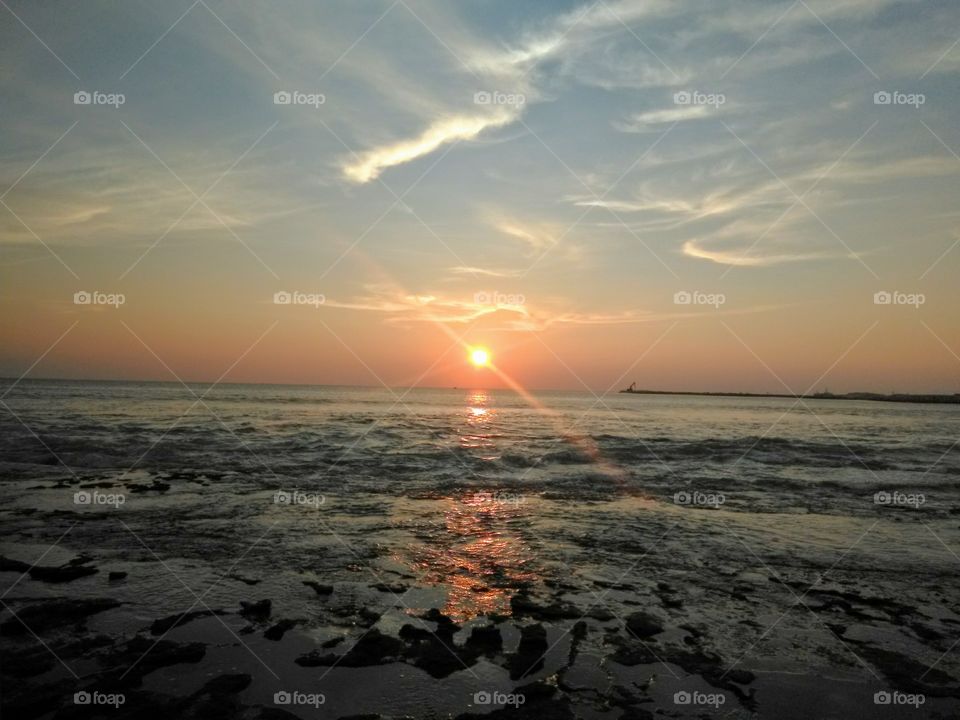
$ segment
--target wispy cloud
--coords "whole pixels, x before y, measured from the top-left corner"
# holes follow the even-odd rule
[[[471,140],[485,130],[503,126],[515,119],[519,111],[501,105],[497,110],[491,113],[472,115],[459,115],[435,120],[425,131],[415,138],[383,145],[346,159],[342,165],[342,170],[345,178],[355,183],[367,183],[379,177],[384,170],[414,160],[432,152],[444,145],[457,141]]]

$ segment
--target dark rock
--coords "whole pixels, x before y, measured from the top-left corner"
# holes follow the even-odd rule
[[[517,651],[508,658],[508,665],[511,679],[516,680],[530,673],[535,672],[542,668],[544,663],[544,657],[548,648],[546,631],[541,624],[522,627],[520,640]]]
[[[19,572],[27,572],[31,567],[28,563],[0,556],[0,571]]]
[[[334,589],[333,585],[324,584],[314,581],[303,581],[303,584],[311,588],[319,595],[328,595],[332,593]]]
[[[407,623],[402,626],[399,632],[400,638],[407,641],[418,641],[428,639],[434,635],[430,630]]]
[[[174,628],[187,623],[197,618],[204,617],[209,617],[226,614],[225,611],[204,609],[166,617],[161,619],[155,620],[150,627],[150,631],[152,635],[161,635],[165,634]]]
[[[571,639],[571,643],[568,658],[568,666],[572,666],[576,660],[579,651],[579,647],[586,635],[588,630],[587,622],[581,620],[574,624],[570,631]]]
[[[64,599],[60,598],[21,608],[11,617],[0,625],[0,635],[22,635],[32,631],[38,633],[48,629],[57,628],[81,622],[89,616],[120,606],[121,602],[105,598],[87,599]]]
[[[583,617],[583,612],[571,605],[554,602],[548,605],[540,604],[526,594],[516,594],[511,599],[511,609],[515,617],[529,616],[539,620],[555,621],[562,619],[579,619]]]
[[[361,667],[392,663],[402,658],[404,650],[404,645],[400,640],[384,635],[374,628],[362,636],[353,647],[341,656],[333,654],[323,654],[313,651],[296,659],[296,663],[304,667],[329,666],[336,664],[345,667]]]
[[[321,647],[326,648],[331,648],[336,646],[343,642],[344,638],[343,636],[338,636],[327,640],[321,643]]]
[[[663,632],[664,628],[661,620],[652,614],[642,611],[638,611],[627,617],[626,624],[627,630],[635,636],[639,638],[647,638]]]
[[[253,579],[244,577],[237,574],[230,574],[226,576],[231,579],[236,580],[245,584],[249,586],[253,586],[258,584],[262,581],[259,579]]]
[[[37,566],[30,569],[29,574],[32,579],[45,582],[54,583],[63,583],[70,582],[76,579],[97,573],[99,569],[89,566],[69,564],[57,567],[51,567]]]
[[[128,573],[124,571],[110,571],[108,575],[108,581],[117,581],[125,579],[128,575]]]
[[[465,643],[466,647],[478,653],[490,656],[502,652],[502,637],[499,628],[493,626],[473,627],[469,637]]]
[[[226,674],[212,679],[205,684],[195,695],[202,695],[206,694],[215,695],[227,695],[236,694],[243,691],[251,684],[252,680],[251,676],[247,674]]]
[[[240,601],[241,606],[240,615],[250,620],[261,621],[268,619],[271,613],[272,603],[269,599],[252,602]]]
[[[281,640],[285,633],[297,625],[297,621],[290,619],[284,619],[279,622],[268,629],[264,633],[264,638],[273,641],[277,641]]]
[[[402,594],[408,590],[408,586],[401,583],[392,583],[379,582],[369,586],[381,592],[387,592],[395,594]]]

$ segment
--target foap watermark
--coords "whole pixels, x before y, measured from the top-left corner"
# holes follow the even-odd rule
[[[521,494],[502,491],[496,491],[492,492],[480,491],[473,494],[473,501],[477,503],[508,504],[518,505],[525,502],[525,497]]]
[[[683,705],[706,706],[718,708],[726,702],[726,698],[724,694],[720,693],[705,693],[697,691],[691,691],[682,690],[674,693],[673,700],[675,705]]]
[[[497,291],[481,291],[474,294],[474,303],[478,305],[482,305],[494,307],[512,307],[523,306],[525,303],[525,295],[516,293],[504,293]]]
[[[521,93],[507,93],[495,90],[493,91],[479,91],[474,94],[474,103],[478,105],[492,105],[521,106],[525,104],[526,100],[525,95]]]
[[[326,103],[326,98],[324,94],[320,93],[307,93],[296,90],[291,91],[279,91],[274,93],[273,98],[274,105],[305,105],[317,108]]]
[[[117,108],[125,103],[125,95],[121,93],[107,93],[99,91],[81,91],[74,92],[73,101],[75,105],[102,105],[111,106]]]
[[[125,504],[125,495],[122,493],[104,493],[97,490],[81,490],[73,494],[73,501],[75,505],[92,506],[98,506],[105,505],[114,507],[116,509]]]
[[[673,500],[676,505],[710,507],[718,508],[725,503],[725,497],[723,493],[694,491],[679,491],[674,494]]]
[[[673,100],[675,105],[692,106],[712,106],[717,109],[726,102],[726,98],[724,94],[720,93],[706,93],[696,90],[684,90],[674,93]]]
[[[274,504],[283,505],[305,505],[317,509],[325,503],[325,496],[315,493],[309,493],[298,490],[277,490],[274,494]]]
[[[274,694],[274,703],[277,705],[286,705],[309,706],[317,708],[325,703],[325,695],[321,693],[305,693],[297,691],[279,691]]]
[[[683,290],[676,292],[673,296],[673,302],[677,305],[707,305],[717,308],[726,303],[726,296],[721,293],[706,293],[699,291],[690,291]]]
[[[908,105],[917,108],[925,104],[926,98],[924,94],[920,93],[906,93],[894,90],[895,91],[878,91],[874,93],[873,98],[874,105]]]
[[[475,705],[502,705],[518,707],[525,703],[525,696],[521,693],[505,693],[497,691],[492,692],[484,691],[480,691],[473,694],[473,701]]]
[[[95,691],[81,691],[73,694],[73,701],[75,705],[86,705],[111,706],[117,708],[125,703],[125,696],[121,693],[105,693],[94,690]]]
[[[318,308],[321,305],[325,303],[325,295],[318,293],[308,293],[297,291],[279,291],[274,293],[273,298],[273,303],[279,305],[310,305]]]
[[[121,293],[108,293],[96,290],[92,291],[81,290],[74,293],[72,302],[76,305],[105,305],[112,306],[116,308],[126,303],[125,295]]]
[[[881,690],[874,694],[873,698],[875,705],[910,705],[916,708],[924,704],[926,699],[924,694],[910,694],[897,691],[892,692]]]
[[[905,493],[896,490],[892,491],[879,491],[874,494],[874,504],[878,505],[906,507],[911,507],[917,509],[926,502],[925,494],[919,493]]]
[[[910,293],[898,291],[888,291],[882,290],[874,293],[873,298],[874,305],[905,305],[912,306],[917,309],[926,303],[926,296],[922,293]]]

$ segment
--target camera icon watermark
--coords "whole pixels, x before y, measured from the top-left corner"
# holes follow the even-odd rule
[[[517,107],[523,106],[526,101],[525,95],[521,93],[507,93],[496,90],[492,91],[479,91],[474,94],[474,103],[478,105],[499,105]]]
[[[273,303],[279,305],[309,305],[318,308],[325,303],[325,295],[318,293],[308,293],[297,291],[276,291],[273,296]]]
[[[896,490],[892,491],[879,491],[874,494],[874,504],[879,505],[903,507],[912,507],[915,509],[919,509],[921,505],[925,504],[926,500],[924,493],[905,493]]]
[[[283,690],[275,693],[273,699],[275,705],[285,705],[310,706],[317,708],[325,703],[325,695],[321,693],[305,693],[297,691],[287,691]]]
[[[475,504],[496,504],[519,505],[525,502],[525,496],[520,494],[503,491],[496,491],[492,492],[484,491],[477,491],[472,496],[472,502]]]
[[[673,501],[676,505],[706,507],[712,507],[717,509],[726,502],[725,494],[712,492],[708,493],[697,491],[677,491],[673,497]]]
[[[93,691],[80,691],[73,694],[73,703],[76,705],[84,705],[111,706],[117,708],[125,703],[125,695],[121,693],[103,693],[95,690]]]
[[[326,98],[324,94],[320,93],[306,93],[296,90],[291,91],[279,91],[274,93],[273,98],[274,105],[292,105],[296,106],[301,105],[311,106],[317,108],[326,103]]]
[[[126,302],[125,295],[121,293],[107,293],[95,290],[91,291],[80,290],[74,293],[72,302],[76,305],[105,305],[117,308]]]
[[[706,293],[698,291],[691,291],[681,290],[673,294],[673,302],[677,305],[702,305],[711,306],[718,310],[721,305],[726,304],[726,296],[721,293]]]
[[[675,105],[688,106],[710,106],[718,108],[726,103],[726,98],[724,94],[720,93],[706,93],[696,90],[684,90],[674,93],[673,100]]]
[[[292,490],[285,490],[279,489],[274,493],[273,500],[274,504],[281,505],[302,505],[311,507],[318,509],[325,504],[325,495],[314,493],[307,493],[296,489]]]
[[[492,291],[481,291],[474,294],[473,298],[474,304],[496,308],[511,307],[522,307],[526,301],[524,294],[514,293],[504,293],[494,290]]]
[[[916,708],[925,703],[926,698],[924,694],[910,694],[897,691],[890,692],[883,690],[875,693],[873,697],[875,705],[911,705]]]
[[[473,703],[476,705],[500,705],[518,707],[524,704],[525,700],[525,696],[521,693],[504,693],[497,691],[480,691],[473,694]]]
[[[125,103],[125,95],[121,93],[106,93],[99,91],[85,91],[81,90],[74,93],[73,98],[74,105],[90,105],[99,106],[103,105],[110,106],[117,108]]]
[[[893,105],[895,106],[906,105],[918,108],[926,103],[926,98],[924,94],[920,93],[907,93],[896,91],[878,91],[874,93],[873,98],[874,105]]]
[[[683,705],[708,706],[717,709],[726,702],[726,697],[721,693],[705,693],[697,691],[691,691],[682,690],[674,693],[673,699],[674,705]]]
[[[104,493],[97,490],[89,491],[85,490],[81,490],[73,494],[73,501],[74,505],[85,506],[111,506],[116,509],[125,504],[125,495],[122,493]]]
[[[884,291],[876,291],[873,296],[873,301],[875,305],[903,305],[912,306],[916,309],[925,304],[926,298],[923,293],[909,293],[898,291]]]

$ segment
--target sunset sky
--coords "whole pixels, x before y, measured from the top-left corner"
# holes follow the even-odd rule
[[[503,386],[495,372],[470,366],[467,346],[489,347],[496,367],[525,387],[602,390],[629,385],[676,390],[960,392],[960,43],[960,8],[954,0],[923,2],[885,0],[516,2],[512,1],[198,2],[44,3],[6,1],[0,9],[0,275],[0,375],[38,377],[427,386]],[[74,303],[78,291],[123,296],[123,305]],[[313,304],[277,304],[273,297],[285,291]],[[891,304],[875,304],[877,292],[898,293]]]

